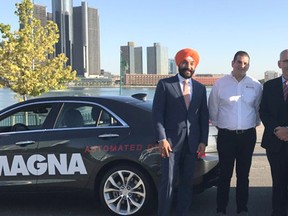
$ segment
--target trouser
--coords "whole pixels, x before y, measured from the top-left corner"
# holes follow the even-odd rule
[[[252,157],[256,142],[256,128],[252,128],[244,131],[232,131],[225,129],[219,129],[218,133],[217,142],[217,148],[219,156],[220,176],[217,191],[217,212],[221,212],[226,213],[226,208],[228,204],[229,198],[230,183],[233,172],[235,160],[236,162],[236,174],[237,178],[236,187],[236,195],[237,213],[244,211],[248,211],[247,204],[248,200],[249,180],[249,173],[251,165]]]
[[[170,153],[170,158],[161,158],[161,179],[158,194],[158,216],[166,216],[170,215],[172,203],[174,192],[174,187],[177,179],[178,180],[177,185],[177,207],[176,205],[177,216],[184,216],[189,215],[189,210],[192,200],[192,196],[194,167],[196,158],[196,153],[194,154],[189,151],[187,141],[185,141],[181,150],[177,152]]]
[[[273,182],[272,195],[272,207],[273,211],[272,216],[285,216],[287,215],[286,211],[287,205],[287,194],[288,172],[288,144],[286,141],[282,146],[279,152],[274,152],[270,150],[267,150],[267,156],[271,169],[272,178]]]

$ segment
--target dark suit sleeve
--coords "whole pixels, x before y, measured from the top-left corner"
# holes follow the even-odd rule
[[[284,142],[278,139],[274,134],[274,129],[279,126],[287,126],[286,118],[287,120],[287,109],[283,99],[283,95],[281,81],[281,77],[269,81],[264,84],[262,100],[261,99],[259,114],[260,112],[260,117],[265,127],[264,133],[263,134],[262,141],[261,145],[268,150],[276,152],[281,150],[281,147]]]
[[[271,92],[275,91],[275,88],[272,87],[275,85],[271,85],[274,83],[268,82],[264,84],[263,88],[263,92],[262,99],[261,99],[259,112],[261,120],[265,127],[266,132],[270,133],[268,134],[273,134],[274,129],[278,126],[279,126],[279,124],[275,115],[273,110],[276,109],[277,105],[276,107],[274,103],[275,102],[272,95],[274,93]],[[270,106],[274,106],[275,107],[274,108]],[[277,110],[274,111],[277,112]]]
[[[154,96],[152,109],[153,117],[154,128],[156,133],[156,137],[158,141],[165,139],[166,139],[166,137],[164,125],[164,117],[166,101],[165,88],[164,82],[161,80],[160,80],[157,85]]]

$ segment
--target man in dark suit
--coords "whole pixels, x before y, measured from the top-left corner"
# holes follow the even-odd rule
[[[205,86],[191,78],[199,62],[199,54],[194,50],[187,48],[179,51],[176,55],[175,58],[179,73],[175,76],[160,80],[157,86],[153,102],[153,115],[156,134],[159,144],[159,148],[161,155],[161,179],[158,196],[158,216],[166,216],[170,213],[175,181],[178,180],[177,215],[181,216],[188,215],[190,204],[191,206],[194,166],[198,151],[198,157],[204,155],[208,139],[209,117],[207,105],[206,90]]]
[[[260,116],[265,128],[262,140],[262,147],[266,149],[267,155],[271,168],[273,184],[272,207],[273,211],[272,216],[287,216],[286,208],[288,173],[288,105],[287,90],[284,88],[288,79],[288,48],[287,50],[282,51],[278,63],[279,68],[282,70],[282,76],[266,82],[263,88],[263,95],[260,106]]]

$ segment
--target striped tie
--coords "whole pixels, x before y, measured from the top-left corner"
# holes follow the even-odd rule
[[[283,85],[283,92],[284,100],[286,101],[288,93],[288,80],[284,82]]]
[[[189,108],[190,100],[190,93],[191,95],[190,90],[189,80],[187,79],[186,78],[183,82],[183,95],[185,102],[187,110]]]

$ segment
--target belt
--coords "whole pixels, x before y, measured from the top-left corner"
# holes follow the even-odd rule
[[[232,133],[237,134],[237,135],[245,133],[250,131],[254,129],[255,128],[251,128],[243,130],[231,130],[223,128],[218,128],[221,130]]]

